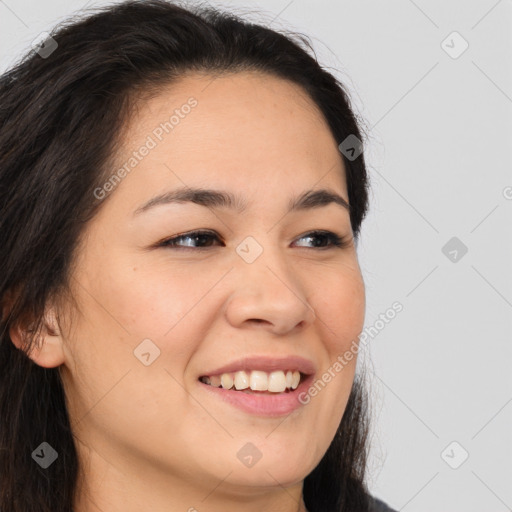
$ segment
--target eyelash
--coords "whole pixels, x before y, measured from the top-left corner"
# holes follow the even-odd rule
[[[196,250],[207,249],[210,247],[183,247],[175,245],[177,241],[188,238],[207,237],[211,240],[213,238],[220,240],[220,239],[216,233],[208,231],[199,230],[183,234],[164,240],[157,245],[160,247],[183,250]],[[324,247],[312,247],[312,249],[322,250],[326,250],[330,248],[344,248],[350,246],[350,240],[347,238],[339,236],[332,232],[323,230],[317,230],[306,233],[298,239],[307,238],[317,238],[322,236],[330,242],[330,246]]]

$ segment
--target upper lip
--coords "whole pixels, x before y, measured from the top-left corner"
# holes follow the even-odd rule
[[[245,371],[257,370],[261,371],[270,372],[278,370],[296,370],[306,375],[314,374],[316,370],[314,363],[307,359],[300,356],[292,355],[281,357],[260,355],[262,356],[248,356],[240,358],[221,367],[206,372],[201,376],[209,376],[218,375],[224,373],[230,373],[244,370]]]

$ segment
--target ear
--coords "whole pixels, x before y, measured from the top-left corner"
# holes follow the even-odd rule
[[[40,333],[36,334],[36,339],[28,355],[37,365],[47,368],[52,368],[60,366],[65,360],[62,336],[58,327],[56,312],[53,308],[49,308],[45,313],[43,326]],[[22,350],[26,345],[29,335],[31,327],[30,323],[11,326],[9,332],[12,342],[18,349]]]

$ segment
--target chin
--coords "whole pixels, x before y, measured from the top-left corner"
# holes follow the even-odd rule
[[[297,484],[303,481],[305,477],[309,474],[305,468],[298,468],[296,466],[292,469],[285,464],[279,466],[273,465],[273,467],[261,466],[258,470],[257,465],[247,470],[236,467],[226,480],[226,483],[242,487],[289,487]]]
[[[306,456],[297,450],[293,450],[293,446],[287,446],[280,450],[273,450],[270,442],[266,449],[261,449],[262,453],[259,460],[254,459],[251,465],[246,465],[242,462],[236,461],[237,463],[229,468],[234,471],[229,477],[235,479],[240,479],[240,482],[246,482],[255,485],[267,485],[274,486],[278,481],[280,485],[287,486],[292,485],[303,480],[313,469],[317,464],[312,460],[310,465]]]

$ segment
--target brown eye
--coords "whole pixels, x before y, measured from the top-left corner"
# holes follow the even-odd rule
[[[327,242],[327,246],[315,243],[313,248],[323,250],[335,247],[343,248],[348,246],[350,242],[348,238],[341,237],[334,233],[329,231],[313,231],[302,236],[298,239],[308,239],[319,240],[325,242]]]
[[[214,240],[221,240],[215,233],[208,231],[194,231],[188,233],[182,234],[165,240],[158,245],[164,247],[181,249],[206,248],[212,246],[206,242]],[[183,241],[187,241],[188,243],[182,244]]]

